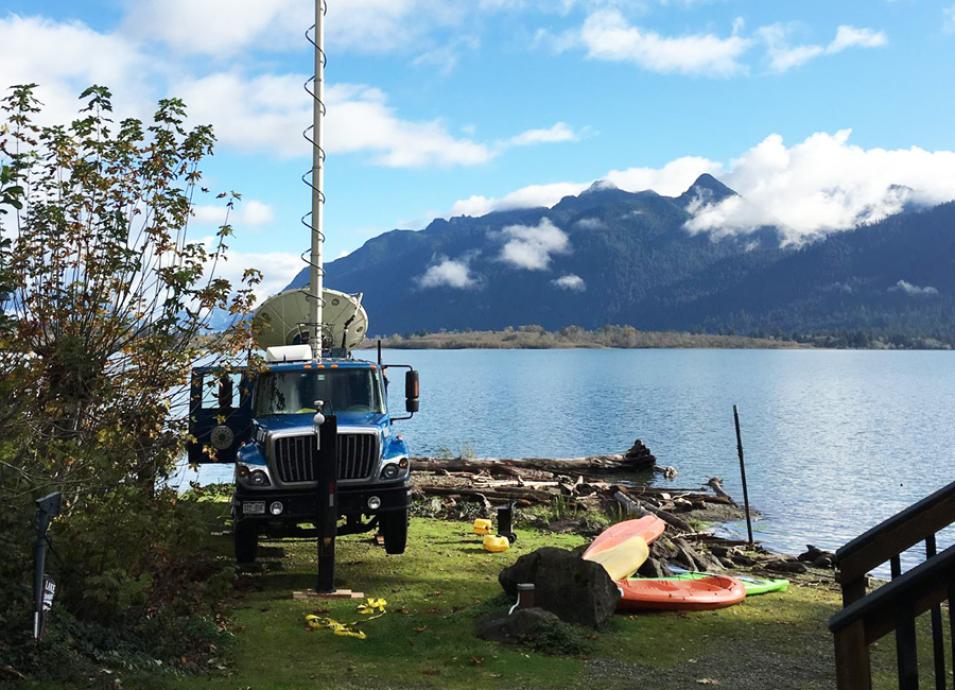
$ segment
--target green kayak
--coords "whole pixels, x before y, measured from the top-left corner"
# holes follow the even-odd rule
[[[789,581],[785,579],[766,579],[743,575],[731,575],[734,579],[738,580],[743,584],[747,596],[753,596],[776,592],[785,592],[789,586]],[[637,578],[640,579],[650,579],[658,581],[679,581],[696,580],[711,576],[709,573],[692,572],[688,572],[665,578]]]

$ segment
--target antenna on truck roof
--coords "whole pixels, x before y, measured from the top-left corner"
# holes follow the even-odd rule
[[[308,291],[309,307],[309,342],[315,359],[321,358],[323,350],[324,290],[324,206],[326,201],[324,191],[324,174],[326,155],[324,148],[324,118],[327,110],[324,102],[326,54],[324,50],[325,32],[324,22],[327,6],[326,0],[315,0],[315,24],[306,33],[306,37],[314,47],[314,74],[305,84],[305,89],[313,98],[313,123],[304,131],[303,136],[313,147],[312,167],[302,178],[311,191],[311,211],[303,217],[302,223],[311,230],[311,246],[309,259],[304,259],[310,268],[310,278]]]
[[[326,108],[324,101],[326,54],[324,48],[327,0],[315,0],[315,24],[306,31],[306,37],[314,48],[314,74],[305,84],[305,90],[313,98],[313,123],[302,133],[313,149],[312,166],[301,178],[311,191],[311,210],[302,217],[302,224],[310,230],[311,248],[302,253],[302,259],[308,266],[309,281],[307,286],[290,288],[268,299],[256,309],[255,328],[258,345],[263,348],[303,345],[309,345],[311,358],[320,359],[324,356],[346,356],[364,341],[368,328],[368,316],[362,305],[362,293],[349,294],[325,288],[324,245],[324,210],[326,199],[324,192],[324,174],[326,159],[324,144],[324,123]],[[301,350],[296,350],[296,357],[301,357]]]

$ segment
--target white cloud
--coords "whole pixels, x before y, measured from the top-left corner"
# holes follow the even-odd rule
[[[415,66],[435,68],[441,75],[448,76],[455,70],[464,52],[478,50],[481,41],[475,36],[464,36],[435,47],[430,48],[419,54],[412,62]]]
[[[943,30],[949,33],[955,33],[955,4],[953,4],[943,9]]]
[[[114,94],[114,105],[119,112],[141,114],[149,112],[145,85],[154,75],[155,66],[140,53],[137,45],[118,35],[98,32],[79,22],[55,22],[44,18],[11,15],[0,19],[0,88],[4,93],[9,85],[27,83],[38,83],[37,95],[44,104],[44,118],[51,122],[67,122],[75,118],[79,104],[77,98],[83,89],[93,84],[109,86]]]
[[[532,129],[515,136],[508,140],[507,146],[525,146],[546,143],[557,143],[570,142],[578,140],[579,136],[570,126],[563,122],[559,122],[549,128],[543,129]]]
[[[330,153],[374,152],[377,163],[390,167],[419,167],[429,165],[473,165],[487,162],[493,155],[490,147],[467,138],[459,138],[451,135],[440,120],[422,121],[411,121],[400,119],[389,105],[383,93],[379,90],[359,85],[341,84],[328,89],[328,149]]]
[[[470,271],[469,263],[466,259],[455,260],[445,257],[440,257],[416,280],[422,288],[430,288],[444,286],[460,289],[474,288],[477,284],[477,280]]]
[[[729,198],[718,204],[694,207],[695,216],[687,226],[692,231],[707,231],[718,235],[747,232],[764,225],[779,225],[789,242],[800,242],[819,234],[854,228],[862,224],[876,222],[902,210],[907,203],[934,205],[955,199],[955,153],[947,151],[929,151],[916,147],[908,149],[866,149],[849,143],[851,129],[832,134],[818,133],[789,148],[780,135],[772,135],[734,161],[722,180],[742,196]]]
[[[195,120],[212,122],[220,141],[240,150],[272,153],[288,157],[308,155],[310,148],[300,134],[311,118],[311,99],[302,91],[303,75],[268,75],[246,78],[236,73],[218,73],[182,84],[180,90]],[[390,167],[418,167],[428,165],[473,165],[487,162],[493,155],[489,146],[468,139],[452,136],[440,120],[418,122],[400,119],[380,90],[365,85],[337,84],[328,88],[327,150],[331,154],[370,153],[377,163]]]
[[[235,288],[241,284],[242,275],[246,269],[253,268],[262,272],[264,281],[254,289],[258,304],[283,290],[305,266],[300,256],[292,253],[276,252],[240,252],[230,249],[227,255],[227,261],[220,262],[216,268],[216,275],[230,280]]]
[[[679,196],[702,173],[712,173],[740,194],[715,205],[698,202],[690,208],[694,214],[687,229],[719,235],[746,233],[766,225],[778,225],[789,242],[798,243],[820,234],[854,228],[862,224],[876,222],[902,210],[906,204],[935,205],[955,200],[955,151],[929,151],[916,147],[905,149],[866,149],[849,143],[851,129],[832,133],[817,133],[792,146],[787,146],[780,135],[771,135],[728,165],[702,158],[686,157],[672,161],[661,168],[638,168],[610,171],[604,179],[620,188],[632,192],[652,189],[666,196]],[[558,182],[550,184],[528,186],[499,197],[474,196],[454,203],[452,214],[477,216],[496,211],[536,207],[552,207],[565,196],[582,194],[592,183]]]
[[[591,59],[632,63],[643,69],[654,72],[725,77],[748,73],[749,67],[743,60],[758,38],[765,44],[770,67],[773,71],[783,72],[806,63],[823,55],[833,55],[854,47],[871,48],[885,46],[889,40],[884,32],[850,25],[839,26],[833,39],[827,44],[791,45],[790,36],[796,27],[790,24],[776,23],[756,29],[753,37],[743,36],[745,23],[741,17],[734,20],[731,34],[722,36],[709,32],[672,36],[665,36],[632,24],[621,10],[633,8],[622,3],[607,2],[593,8],[581,28],[557,33],[542,29],[536,33],[533,44],[558,53],[582,47]],[[678,4],[693,4],[693,0],[677,0]]]
[[[872,48],[885,46],[888,42],[887,35],[881,31],[877,31],[867,28],[860,28],[849,25],[840,25],[837,30],[837,35],[827,47],[827,53],[832,54],[840,52],[848,48],[855,47]]]
[[[759,28],[756,33],[766,44],[770,67],[773,71],[782,73],[805,64],[814,59],[824,55],[834,55],[852,47],[870,48],[881,47],[887,44],[888,40],[885,33],[867,28],[860,28],[848,25],[839,26],[833,40],[827,45],[812,44],[790,45],[789,38],[795,27],[779,23]]]
[[[575,274],[567,274],[551,282],[555,285],[562,289],[575,292],[582,292],[586,290],[586,283],[581,277]]]
[[[239,216],[241,222],[253,226],[265,225],[274,221],[274,212],[271,206],[267,204],[253,199],[242,203]]]
[[[567,124],[559,123],[548,129],[530,130],[504,141],[487,144],[452,134],[441,120],[414,121],[401,118],[381,90],[367,85],[340,83],[327,88],[326,150],[331,154],[370,154],[374,162],[387,167],[466,166],[486,163],[512,147],[575,140],[577,135]],[[233,71],[184,82],[179,88],[195,122],[212,122],[220,142],[240,150],[267,153],[288,157],[307,156],[311,149],[300,133],[311,120],[311,100],[302,88],[304,75],[262,75],[249,78]]]
[[[329,43],[332,50],[340,49],[369,53],[404,51],[419,45],[437,28],[460,26],[467,15],[468,5],[452,0],[338,0],[329,3]]]
[[[725,37],[709,33],[669,37],[631,25],[619,10],[608,9],[595,12],[588,17],[580,31],[580,41],[586,49],[589,58],[608,61],[633,63],[644,69],[656,72],[728,76],[745,72],[746,68],[740,60],[750,46],[751,40],[735,34]]]
[[[939,295],[938,289],[930,286],[922,287],[912,284],[904,280],[899,280],[896,285],[889,288],[889,292],[901,292],[911,297],[929,297]]]
[[[195,76],[178,61],[176,50],[189,51],[189,41],[198,41],[194,49],[215,52],[253,40],[257,33],[292,10],[286,0],[269,3],[216,0],[205,2],[162,1],[131,2],[126,24],[153,26],[148,21],[157,20],[156,35],[174,47],[172,54],[152,54],[145,44],[125,38],[129,32],[100,33],[81,23],[61,23],[39,18],[23,18],[13,15],[0,20],[0,73],[4,88],[12,83],[39,82],[38,95],[45,104],[44,118],[62,123],[75,117],[79,92],[94,82],[112,87],[118,116],[148,117],[165,90],[185,100],[193,122],[212,123],[220,144],[241,151],[289,157],[310,155],[310,150],[300,133],[311,120],[311,99],[302,89],[306,74],[246,74],[238,69]],[[381,90],[360,84],[332,84],[328,89],[327,147],[330,153],[367,153],[379,166],[398,167],[473,165],[483,164],[513,147],[577,140],[578,134],[562,121],[549,128],[532,129],[505,140],[485,143],[452,134],[441,119],[411,120],[401,117]],[[354,13],[382,5],[374,0],[355,0]],[[229,21],[216,23],[211,20],[228,9]],[[167,13],[180,10],[182,14],[170,19]]]
[[[608,172],[604,179],[618,188],[633,192],[651,189],[665,195],[677,196],[687,189],[699,175],[705,172],[717,174],[721,171],[721,164],[699,157],[680,157],[660,168],[636,167]],[[510,210],[519,208],[552,207],[565,197],[578,195],[590,187],[593,182],[559,182],[550,184],[529,185],[498,198],[477,195],[454,202],[450,216],[466,215],[475,217],[496,211]]]
[[[498,198],[477,195],[455,202],[452,207],[451,216],[465,215],[475,217],[481,216],[495,211],[508,210],[520,208],[551,207],[557,203],[562,197],[579,194],[590,185],[586,183],[561,182],[552,184],[532,185],[522,188]]]
[[[162,41],[180,52],[226,57],[251,49],[273,52],[306,49],[303,31],[314,22],[314,3],[294,0],[126,0],[125,31],[142,39]],[[329,3],[327,26],[328,47],[330,51],[346,51],[366,53],[405,52],[421,43],[434,29],[459,25],[466,14],[463,6],[451,0],[346,0]]]
[[[506,241],[501,251],[499,259],[518,268],[529,270],[548,270],[552,254],[565,254],[571,250],[568,236],[545,217],[537,226],[514,225],[503,228],[501,235]]]
[[[621,189],[634,192],[646,190],[653,190],[665,196],[677,196],[686,190],[703,173],[719,174],[723,168],[720,164],[705,158],[692,156],[684,156],[671,161],[660,168],[636,167],[620,170],[612,170],[605,176],[606,180]]]
[[[301,33],[310,23],[307,3],[298,3],[292,0],[203,0],[126,0],[127,12],[124,20],[125,32],[144,40],[163,41],[176,51],[219,56],[228,56],[261,40],[273,49],[286,50],[304,41]],[[300,37],[294,44],[289,41],[294,32]]]
[[[580,218],[575,224],[577,227],[584,230],[597,230],[605,228],[606,225],[602,219],[595,217]]]
[[[274,220],[274,212],[271,206],[258,200],[251,199],[237,202],[236,207],[229,215],[229,223],[238,229],[243,226],[256,227],[271,224]],[[226,220],[227,209],[223,206],[211,205],[199,205],[194,208],[195,220],[199,224],[219,226]]]

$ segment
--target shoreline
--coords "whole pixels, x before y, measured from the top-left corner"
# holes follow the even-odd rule
[[[664,577],[678,571],[723,572],[786,578],[792,582],[837,590],[833,567],[833,554],[810,546],[803,554],[787,553],[768,548],[756,539],[752,545],[731,535],[726,526],[744,519],[743,507],[724,491],[718,479],[712,479],[702,490],[656,486],[652,480],[656,474],[675,479],[676,468],[658,466],[649,450],[638,439],[628,453],[565,459],[413,458],[414,498],[413,516],[454,522],[493,516],[496,506],[509,503],[515,507],[515,524],[555,534],[570,534],[590,540],[615,521],[653,515],[667,523],[667,533],[651,546],[650,557],[638,573],[646,577]]]
[[[952,344],[928,338],[895,340],[882,337],[864,336],[862,343],[854,336],[813,335],[799,336],[799,340],[781,338],[680,332],[676,331],[641,331],[631,327],[610,326],[591,331],[572,327],[556,331],[547,331],[537,326],[524,326],[496,331],[446,331],[380,336],[381,346],[387,349],[410,350],[627,350],[666,349],[707,350],[827,350],[864,351],[949,351],[953,349]],[[377,347],[378,338],[370,338],[357,349],[363,351]]]

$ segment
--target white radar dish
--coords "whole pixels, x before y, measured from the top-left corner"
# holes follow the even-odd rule
[[[308,344],[310,331],[310,308],[307,290],[297,289],[283,292],[268,299],[256,310],[254,320],[258,344],[264,349],[291,345]],[[362,344],[367,334],[368,316],[361,302],[363,294],[351,295],[326,288],[323,292],[324,302],[323,312],[325,349],[344,349],[350,351]]]

